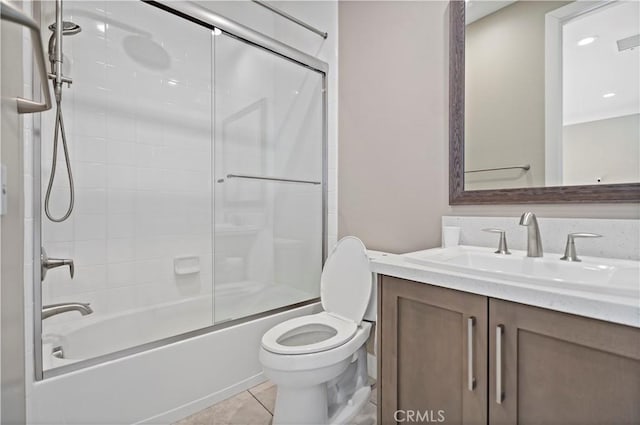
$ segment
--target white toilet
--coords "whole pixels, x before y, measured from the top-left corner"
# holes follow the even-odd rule
[[[368,321],[375,322],[375,291],[365,246],[356,237],[346,237],[339,241],[325,263],[321,278],[321,297],[323,312],[291,319],[275,326],[265,333],[262,339],[259,357],[266,376],[278,387],[273,424],[337,424],[349,422],[368,401],[371,390],[368,384],[366,344],[372,326]]]

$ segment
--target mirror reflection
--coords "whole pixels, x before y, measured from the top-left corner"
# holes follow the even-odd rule
[[[494,1],[468,0],[466,4],[465,68],[465,190],[633,183],[640,181],[640,1]]]

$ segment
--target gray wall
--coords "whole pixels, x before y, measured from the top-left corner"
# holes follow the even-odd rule
[[[446,40],[443,23],[448,18],[444,2],[362,2],[340,1],[339,8],[339,107],[338,191],[339,235],[351,234],[360,237],[369,248],[396,251],[415,249],[437,243],[440,237],[439,222],[446,209],[447,187],[446,114]]]
[[[449,207],[448,199],[448,2],[437,1],[393,2],[340,1],[339,9],[339,236],[351,234],[362,238],[369,248],[400,252],[434,247],[440,245],[440,221],[442,215],[518,216],[525,210],[535,211],[540,217],[640,218],[639,204],[597,204],[464,206]]]

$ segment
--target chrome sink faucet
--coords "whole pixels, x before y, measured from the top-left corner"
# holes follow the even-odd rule
[[[531,212],[524,212],[521,217],[519,224],[523,226],[527,226],[527,257],[543,257],[543,250],[539,228],[535,214]]]
[[[89,303],[79,303],[71,302],[69,303],[62,303],[47,305],[43,305],[42,310],[41,319],[44,320],[50,317],[63,313],[67,312],[76,311],[80,312],[83,317],[92,313],[93,313]]]

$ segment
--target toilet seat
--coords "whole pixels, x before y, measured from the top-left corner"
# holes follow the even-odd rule
[[[329,350],[344,344],[355,336],[358,327],[355,322],[339,318],[327,312],[322,312],[317,314],[298,317],[278,324],[264,334],[261,344],[265,350],[278,354],[309,354]]]
[[[372,280],[368,258],[364,244],[356,237],[345,237],[338,242],[325,262],[320,280],[322,305],[325,311],[320,313],[291,319],[275,326],[264,334],[261,343],[263,348],[271,353],[287,355],[316,353],[333,349],[342,345],[353,338],[361,323],[369,303],[372,289]]]

